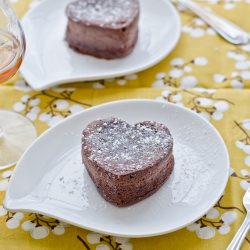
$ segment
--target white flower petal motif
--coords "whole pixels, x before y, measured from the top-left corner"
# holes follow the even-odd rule
[[[29,231],[35,228],[35,223],[32,222],[28,220],[29,221],[24,221],[22,224],[22,229],[25,231]]]
[[[250,188],[250,183],[248,181],[244,180],[243,179],[240,183],[240,185],[245,191],[249,189],[247,188]]]
[[[190,31],[190,36],[193,37],[198,38],[204,36],[205,32],[202,28],[192,28]]]
[[[58,110],[62,110],[66,109],[69,105],[69,103],[67,101],[63,100],[57,100],[55,103],[56,107]]]
[[[246,80],[250,80],[250,71],[242,71],[240,74],[242,78]]]
[[[245,119],[242,123],[244,128],[248,130],[250,130],[250,119]]]
[[[12,219],[9,219],[6,223],[7,228],[12,229],[18,228],[20,223],[20,220],[15,218],[10,218]]]
[[[241,141],[236,141],[235,145],[236,145],[237,148],[244,149],[242,148],[246,145]]]
[[[8,179],[4,179],[0,181],[0,191],[5,191],[7,188],[9,182]]]
[[[48,124],[50,127],[54,126],[58,123],[63,120],[63,117],[58,115],[59,116],[54,116],[50,119],[48,120]]]
[[[214,108],[215,106],[216,110],[223,112],[227,111],[229,109],[229,105],[228,102],[224,101],[219,101],[215,103],[214,104]]]
[[[231,77],[235,77],[239,76],[239,72],[235,71],[232,71],[234,72],[231,72]]]
[[[237,55],[234,51],[231,51],[227,52],[227,57],[235,59]]]
[[[128,238],[120,237],[115,237],[114,240],[115,241],[118,243],[124,244],[129,242],[129,239]]]
[[[179,11],[185,11],[186,9],[184,6],[178,3],[177,2],[177,6],[176,6]]]
[[[182,32],[187,33],[188,33],[193,29],[189,26],[183,26],[182,28]]]
[[[199,228],[196,232],[197,236],[202,239],[210,239],[214,237],[215,235],[215,231],[212,227],[208,226],[205,227],[201,228]]]
[[[208,2],[211,4],[216,4],[220,1],[218,0],[209,0]]]
[[[215,29],[214,31],[212,28],[207,28],[206,32],[207,34],[212,36],[216,35]]]
[[[182,96],[178,93],[177,93],[173,95],[172,96],[172,101],[175,102],[180,102],[182,100]]]
[[[166,77],[166,73],[164,72],[160,72],[156,74],[156,78],[160,80],[160,79],[164,79]]]
[[[227,3],[225,4],[224,5],[224,9],[228,9],[227,10],[231,9],[235,7],[235,4],[233,3]]]
[[[221,217],[221,218],[224,222],[224,224],[229,225],[233,223],[237,218],[237,213],[233,211],[229,211],[224,213],[223,213]]]
[[[247,170],[243,169],[239,171],[241,172],[240,173],[244,176],[249,176],[249,172]]]
[[[242,61],[246,60],[246,56],[245,56],[241,54],[236,54],[234,58],[236,61]]]
[[[246,44],[248,45],[243,45],[241,48],[245,51],[250,52],[250,44]]]
[[[75,88],[69,87],[68,88],[66,87],[67,88],[61,87],[55,87],[51,89],[53,91],[57,93],[61,93],[66,91],[70,92],[74,92],[75,90]]]
[[[5,216],[7,214],[7,210],[1,205],[0,206],[0,216]]]
[[[101,235],[97,233],[89,233],[87,236],[87,241],[91,244],[96,244],[100,242]]]
[[[180,66],[184,64],[184,62],[185,62],[183,58],[175,58],[169,63],[173,66]]]
[[[164,97],[168,97],[171,93],[171,92],[167,90],[163,90],[165,91],[162,91],[162,96]]]
[[[194,18],[196,19],[193,19],[194,23],[198,26],[204,26],[205,24],[205,23],[202,19],[198,18]]]
[[[126,79],[118,79],[117,82],[118,85],[122,86],[126,85],[127,82]]]
[[[212,208],[207,212],[206,217],[209,219],[214,219],[218,218],[220,214],[218,210],[214,208]]]
[[[43,113],[39,116],[39,120],[43,122],[45,122],[49,121],[52,117],[53,116],[49,113]]]
[[[250,66],[250,62],[248,61],[238,61],[235,65],[236,68],[242,70],[248,69]]]
[[[49,233],[49,229],[48,228],[43,226],[41,226],[33,228],[30,232],[32,238],[37,239],[42,239],[47,237]]]
[[[120,246],[122,250],[132,250],[133,248],[132,244],[130,243],[127,243],[123,244]]]
[[[243,150],[245,153],[250,155],[250,145],[244,145],[243,148]]]
[[[21,212],[16,212],[13,217],[14,218],[20,220],[22,220],[24,218],[24,214]]]
[[[243,88],[244,86],[244,84],[240,81],[236,79],[235,79],[231,81],[231,86],[234,88]]]
[[[6,170],[8,171],[4,171],[2,174],[2,177],[5,178],[6,178],[10,177],[13,171],[11,170]]]
[[[178,78],[182,76],[183,74],[183,70],[175,68],[176,69],[174,69],[169,72],[169,76],[173,78]]]
[[[26,108],[25,104],[22,103],[22,102],[18,102],[13,105],[13,110],[17,112],[21,112],[21,111],[25,110],[25,106]]]
[[[21,97],[21,101],[23,102],[27,102],[30,98],[30,96],[29,95],[25,95]]]
[[[197,223],[193,223],[189,225],[188,224],[187,228],[189,231],[194,232],[200,228],[200,225]]]
[[[206,65],[208,62],[207,58],[203,57],[198,57],[194,59],[194,61],[195,65],[202,66]]]
[[[16,82],[15,81],[14,85],[16,89],[24,92],[29,92],[33,90],[27,85],[26,84],[24,80],[20,80]]]
[[[212,118],[216,121],[218,121],[222,119],[223,117],[223,113],[219,111],[215,111],[212,115]]]
[[[226,77],[224,75],[220,74],[214,74],[213,77],[214,82],[219,83],[221,83],[225,81],[226,79]]]
[[[94,82],[96,83],[93,83],[92,87],[95,89],[101,89],[105,88],[105,86],[99,82]]]
[[[36,99],[31,99],[29,103],[30,103],[31,106],[36,106],[40,104],[40,99],[38,98],[34,98]]]
[[[97,246],[96,245],[96,250],[110,250],[110,249],[107,245],[101,244]]]
[[[250,156],[246,156],[248,157],[245,157],[244,162],[249,168],[250,166]]]
[[[26,117],[30,119],[31,121],[35,121],[37,118],[37,114],[30,112],[26,114]]]
[[[60,235],[64,234],[65,230],[63,226],[57,226],[51,231],[56,235]]]
[[[135,80],[139,77],[135,74],[131,74],[124,77],[127,79],[130,80]]]
[[[218,231],[220,234],[224,235],[229,233],[231,229],[229,225],[224,225],[220,227]]]
[[[163,80],[155,80],[157,81],[153,82],[152,87],[155,88],[159,88],[164,87],[165,84]]]
[[[197,98],[198,103],[199,101],[200,106],[204,107],[208,107],[209,106],[213,104],[211,103],[213,103],[211,99],[203,97],[198,97],[200,98]]]
[[[186,72],[192,72],[192,67],[190,66],[186,66],[182,69]]]
[[[36,106],[34,107],[30,110],[30,113],[35,114],[37,115],[40,111],[40,108]]]
[[[197,87],[193,89],[196,91],[202,93],[207,93],[212,94],[216,92],[216,90],[214,89],[208,89],[200,87]]]
[[[197,81],[196,77],[192,76],[186,76],[182,78],[180,82],[181,82],[181,87],[186,88],[190,88],[196,86],[198,83],[198,79]]]
[[[75,104],[73,105],[68,109],[71,111],[72,115],[73,114],[80,112],[84,110],[84,107],[78,104]]]

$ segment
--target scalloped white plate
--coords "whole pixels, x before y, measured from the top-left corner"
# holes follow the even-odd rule
[[[107,60],[99,59],[77,53],[70,49],[64,39],[67,20],[65,13],[65,7],[69,0],[44,0],[36,7],[28,12],[22,20],[22,25],[26,36],[27,46],[26,54],[21,69],[21,73],[32,88],[40,90],[59,84],[71,82],[91,80],[97,80],[116,77],[141,71],[154,65],[168,55],[178,42],[180,35],[180,22],[179,17],[175,9],[168,0],[140,0],[141,6],[141,12],[139,26],[139,39],[133,52],[126,58],[114,60]]]
[[[188,109],[172,104],[148,100],[125,100],[106,104],[94,107],[67,119],[44,133],[30,146],[17,165],[11,178],[3,206],[9,210],[15,210],[35,212],[56,218],[71,224],[91,230],[107,234],[130,237],[142,237],[158,235],[178,230],[201,217],[215,204],[222,194],[227,183],[229,172],[229,160],[227,151],[222,139],[213,126]],[[104,118],[110,116],[119,117],[131,123],[147,120],[151,120],[163,123],[169,127],[174,139],[175,168],[169,180],[152,196],[132,206],[124,208],[118,208],[105,201],[99,194],[81,162],[81,137],[82,131],[87,124],[95,119]]]

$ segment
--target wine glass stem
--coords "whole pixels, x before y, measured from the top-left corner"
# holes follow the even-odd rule
[[[0,141],[3,137],[3,129],[0,125]]]

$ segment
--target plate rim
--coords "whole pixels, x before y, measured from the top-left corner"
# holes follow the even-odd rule
[[[97,80],[104,79],[119,77],[130,74],[138,73],[154,66],[160,62],[170,54],[177,45],[180,39],[181,35],[181,20],[179,15],[177,11],[171,2],[167,0],[160,0],[166,4],[173,14],[176,23],[176,27],[175,38],[173,41],[171,46],[166,50],[156,59],[147,64],[142,67],[138,66],[134,69],[130,69],[123,71],[119,73],[107,74],[103,74],[100,76],[96,76],[84,77],[78,76],[72,77],[65,79],[59,79],[48,81],[44,81],[42,84],[29,75],[29,70],[27,66],[26,67],[27,69],[25,70],[24,66],[21,66],[19,71],[24,78],[31,87],[35,90],[39,91],[59,85],[68,83],[72,83],[84,81],[93,81]],[[21,20],[21,25],[27,19],[28,19],[30,14],[37,9],[46,2],[50,2],[50,0],[45,0],[40,3],[34,7],[27,11]]]
[[[179,106],[175,104],[167,102],[165,103],[152,99],[127,99],[123,100],[113,101],[101,104],[95,106],[72,115],[69,117],[61,121],[54,126],[48,129],[33,141],[33,142],[27,149],[18,162],[14,170],[10,179],[3,203],[4,208],[10,211],[16,211],[41,213],[41,214],[63,221],[67,223],[84,229],[103,234],[109,234],[113,236],[125,237],[130,238],[141,238],[157,236],[167,234],[181,229],[195,222],[209,211],[217,202],[222,195],[227,185],[229,177],[230,169],[230,160],[228,151],[225,143],[222,137],[215,127],[208,121],[204,118],[200,116],[186,107]],[[183,110],[195,116],[204,122],[211,128],[218,138],[222,144],[224,153],[226,157],[226,162],[227,166],[226,168],[225,175],[221,184],[220,190],[218,192],[218,197],[216,196],[211,203],[204,211],[198,215],[192,220],[170,230],[164,230],[158,231],[154,233],[140,234],[122,234],[116,233],[112,231],[101,230],[87,226],[84,226],[76,222],[71,221],[55,215],[52,213],[48,213],[38,209],[29,208],[29,204],[27,205],[20,206],[20,204],[15,205],[15,199],[11,199],[9,193],[9,188],[12,184],[14,177],[16,174],[19,165],[22,160],[31,147],[41,138],[46,135],[52,130],[59,126],[65,122],[68,122],[78,116],[80,116],[84,113],[90,112],[94,109],[97,109],[104,106],[111,106],[115,104],[128,103],[134,103],[132,102],[143,103],[157,103],[162,104],[166,106],[174,107],[178,109]]]

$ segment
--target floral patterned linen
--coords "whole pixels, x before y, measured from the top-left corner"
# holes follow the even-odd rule
[[[118,78],[85,83],[73,83],[38,92],[34,92],[18,74],[5,84],[0,86],[0,107],[10,109],[24,115],[34,122],[39,134],[63,119],[75,113],[98,104],[110,101],[131,98],[145,98],[156,99],[163,102],[171,102],[177,105],[184,105],[210,121],[218,130],[224,138],[229,151],[231,163],[231,170],[228,184],[224,194],[210,211],[196,222],[183,229],[173,233],[156,237],[137,239],[131,239],[102,235],[71,226],[52,218],[33,213],[9,212],[4,209],[2,204],[12,169],[0,172],[0,249],[68,249],[127,250],[134,249],[138,250],[191,249],[225,249],[245,217],[245,211],[242,204],[242,198],[246,189],[250,186],[250,44],[242,46],[235,46],[226,42],[201,20],[177,5],[180,12],[182,23],[182,35],[179,43],[176,48],[167,58],[157,65],[143,72]],[[250,14],[250,0],[209,0],[200,4],[230,19],[249,31]],[[20,17],[30,8],[34,7],[41,1],[19,0],[11,0]],[[250,233],[244,241],[242,250],[250,249]]]

